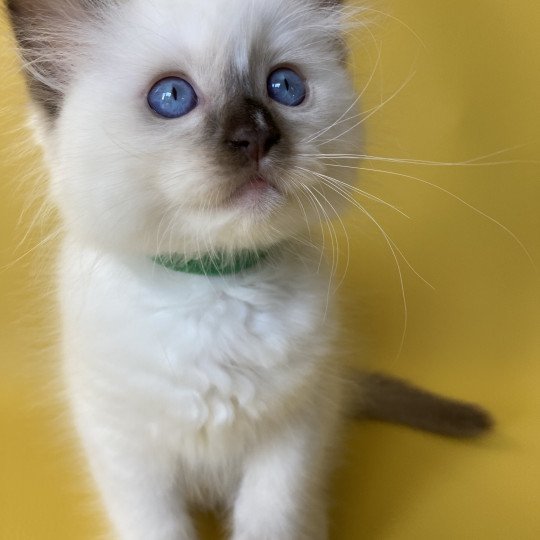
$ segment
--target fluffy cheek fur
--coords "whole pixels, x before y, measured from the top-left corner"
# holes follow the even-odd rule
[[[322,174],[328,174],[316,156],[320,153],[346,153],[357,148],[359,133],[355,127],[342,136],[354,123],[340,122],[328,129],[355,101],[339,51],[321,36],[319,46],[313,34],[303,43],[298,28],[322,24],[307,12],[289,30],[290,6],[284,1],[270,10],[262,9],[258,17],[280,35],[260,30],[260,35],[248,36],[233,28],[246,22],[241,19],[224,22],[216,30],[215,13],[197,11],[198,40],[189,40],[189,21],[174,2],[165,10],[144,10],[132,3],[121,14],[122,26],[111,20],[103,35],[96,31],[94,56],[79,67],[66,97],[52,145],[53,193],[70,230],[93,244],[145,254],[167,251],[195,252],[204,249],[232,249],[273,243],[301,231],[309,221],[318,221],[327,214],[331,217],[342,196],[324,186]],[[231,77],[246,82],[246,88],[270,109],[287,139],[287,157],[282,159],[271,154],[265,160],[265,171],[285,193],[283,200],[248,209],[241,205],[220,205],[238,184],[238,176],[219,163],[219,151],[203,137],[211,118],[219,118],[231,101],[242,99],[242,91],[228,89]],[[157,117],[146,104],[146,94],[154,82],[166,74],[186,74],[192,80],[200,97],[199,106],[187,116],[173,121]],[[266,94],[266,78],[274,66],[292,62],[305,76],[309,89],[308,100],[299,108],[288,108],[271,101]],[[354,175],[343,169],[338,180],[351,184]],[[165,30],[161,33],[140,31],[149,25]],[[140,25],[141,12],[146,16],[145,26]],[[253,53],[255,39],[260,50]],[[308,189],[318,197],[316,204]],[[324,131],[323,135],[312,140],[314,135]],[[281,25],[274,19],[284,17]]]

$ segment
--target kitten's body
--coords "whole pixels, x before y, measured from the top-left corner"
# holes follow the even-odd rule
[[[66,377],[78,429],[111,518],[124,540],[187,540],[195,538],[187,510],[190,503],[230,508],[233,540],[314,540],[327,538],[324,489],[332,451],[343,415],[343,379],[331,362],[335,320],[328,302],[328,276],[321,270],[318,250],[306,247],[305,229],[330,216],[354,179],[354,170],[342,167],[332,189],[324,155],[358,153],[360,137],[355,109],[357,100],[344,65],[344,49],[340,36],[343,20],[338,2],[317,0],[215,0],[204,2],[166,0],[113,2],[12,0],[12,15],[20,42],[25,45],[34,96],[40,106],[46,152],[52,175],[52,191],[68,229],[58,267]],[[383,416],[448,433],[475,434],[487,427],[485,416],[475,410],[406,390],[396,415],[380,392],[364,388],[368,413],[384,410]],[[242,249],[270,250],[257,266],[224,276],[203,276],[171,271],[154,261],[160,255],[193,257],[220,252],[232,256]],[[164,120],[151,112],[145,97],[157,79],[173,74],[187,78],[197,91],[198,106],[183,118]],[[305,104],[288,108],[269,98],[268,73],[283,66],[296,68],[308,85]],[[412,405],[417,417],[435,401],[443,404],[427,423],[406,416],[402,411]]]
[[[175,529],[181,517],[173,508],[188,502],[209,505],[235,506],[237,538],[324,538],[325,528],[307,531],[299,520],[301,513],[319,515],[323,507],[321,497],[328,457],[326,452],[340,423],[339,379],[329,370],[331,330],[325,317],[326,283],[304,256],[283,252],[263,269],[228,278],[209,279],[177,273],[153,265],[151,261],[110,256],[78,246],[76,242],[64,250],[62,298],[68,378],[77,421],[97,480],[125,538],[179,538],[156,528]],[[312,505],[320,505],[320,510],[314,514]]]

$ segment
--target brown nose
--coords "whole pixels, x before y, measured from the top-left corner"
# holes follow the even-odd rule
[[[281,139],[281,134],[270,112],[263,104],[251,99],[247,98],[231,110],[224,126],[224,134],[225,144],[234,155],[258,164]]]
[[[229,146],[234,150],[245,154],[251,161],[258,162],[267,155],[271,148],[279,142],[280,138],[279,132],[271,130],[266,126],[261,129],[254,129],[251,127],[240,126],[234,132],[230,134],[228,141]]]

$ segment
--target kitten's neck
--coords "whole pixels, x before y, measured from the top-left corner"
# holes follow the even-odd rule
[[[198,275],[213,276],[221,276],[234,275],[251,269],[261,264],[267,259],[269,252],[266,250],[248,250],[244,249],[234,253],[216,252],[206,253],[196,258],[188,257],[182,254],[161,255],[153,258],[154,262],[172,271]]]

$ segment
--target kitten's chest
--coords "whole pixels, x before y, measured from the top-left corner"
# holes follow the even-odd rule
[[[190,276],[179,276],[163,270],[145,266],[134,271],[111,261],[100,260],[98,268],[91,253],[77,259],[82,266],[68,273],[63,293],[65,332],[68,361],[78,364],[73,373],[85,374],[86,393],[94,387],[101,400],[113,402],[112,407],[131,411],[131,416],[151,434],[152,430],[173,432],[178,428],[197,430],[222,430],[240,423],[249,423],[274,415],[300,396],[315,374],[327,352],[330,330],[325,318],[325,290],[317,278],[299,274],[296,265],[286,265],[272,272],[268,269],[251,274],[242,279],[216,280]]]

